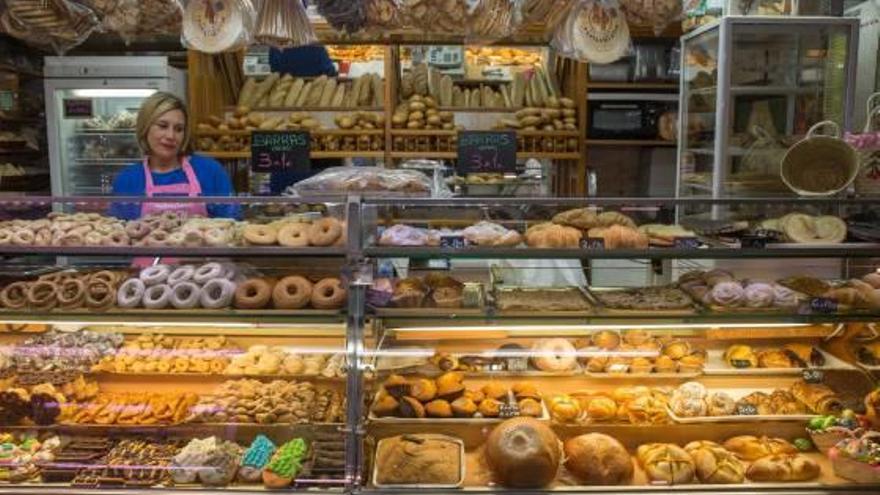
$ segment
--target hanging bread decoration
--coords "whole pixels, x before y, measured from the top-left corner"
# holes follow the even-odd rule
[[[350,33],[355,33],[363,29],[367,21],[363,0],[316,0],[316,2],[319,14],[324,17],[333,29]]]
[[[83,42],[101,23],[90,8],[63,0],[6,0],[6,7],[2,13],[2,29],[12,36],[27,42],[42,46],[50,45],[61,53]]]
[[[682,2],[678,0],[619,0],[629,24],[636,26],[649,26],[653,28],[655,34],[659,35],[672,23],[681,20],[683,15]]]
[[[585,62],[600,64],[606,64],[611,63],[619,59],[627,53],[630,43],[629,29],[624,15],[616,0],[584,0],[573,10],[572,14],[560,33],[562,40],[555,39],[553,44],[561,44],[560,51],[569,56]]]
[[[466,27],[468,36],[478,40],[495,40],[507,37],[513,32],[516,26],[515,4],[510,0],[479,0],[471,9]]]
[[[284,48],[307,45],[315,43],[317,39],[304,7],[300,0],[263,0],[257,20],[256,29],[254,33],[254,40],[260,43],[280,48]]]
[[[188,2],[184,14],[182,29],[183,40],[188,47],[207,53],[217,53],[234,50],[247,45],[249,41],[249,34],[253,28],[255,13],[250,3],[237,0],[193,0]]]

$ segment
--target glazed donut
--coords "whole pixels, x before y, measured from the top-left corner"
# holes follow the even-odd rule
[[[169,234],[164,230],[153,230],[144,240],[144,244],[149,247],[160,247],[168,245],[169,241]]]
[[[7,309],[22,309],[27,306],[28,302],[27,298],[29,286],[27,282],[20,281],[18,282],[14,282],[4,287],[0,293],[0,304]]]
[[[85,295],[86,306],[93,309],[105,309],[115,304],[116,300],[116,292],[111,283],[101,279],[91,279],[86,285],[86,297]]]
[[[148,286],[144,292],[142,300],[143,306],[148,309],[163,309],[167,307],[170,301],[172,290],[170,286],[163,284]]]
[[[192,278],[198,284],[202,285],[213,279],[221,278],[225,272],[224,267],[219,263],[213,262],[211,263],[207,263],[196,269]]]
[[[91,274],[88,277],[88,281],[98,281],[105,282],[111,285],[115,285],[117,281],[117,275],[115,272],[108,270],[102,270]]]
[[[309,244],[309,231],[310,227],[308,224],[300,223],[290,223],[283,226],[278,232],[277,240],[279,245],[287,247],[307,247]]]
[[[79,234],[73,233],[67,233],[60,236],[59,243],[60,246],[84,246],[83,236]]]
[[[131,221],[126,224],[125,228],[125,232],[130,238],[135,240],[139,240],[145,237],[149,234],[151,230],[147,224],[141,221]]]
[[[49,246],[51,243],[52,237],[50,229],[41,229],[36,232],[35,236],[34,245],[39,246]]]
[[[86,246],[99,246],[104,245],[105,241],[105,236],[95,231],[92,231],[84,235],[84,241]]]
[[[234,296],[235,307],[241,309],[261,309],[266,307],[270,300],[272,295],[272,288],[266,280],[257,278],[246,281],[237,287]]]
[[[26,229],[21,229],[12,234],[12,244],[22,246],[29,246],[34,244],[35,239],[35,235],[33,231]]]
[[[27,303],[32,309],[45,310],[53,309],[58,303],[57,299],[58,285],[56,282],[38,281],[29,286],[27,294]]]
[[[313,308],[318,309],[337,309],[342,307],[345,303],[347,296],[347,291],[343,286],[341,280],[337,278],[325,278],[314,285],[311,296],[311,303]]]
[[[121,247],[130,245],[130,239],[128,235],[124,231],[120,230],[115,230],[105,236],[104,245],[115,247]]]
[[[309,304],[313,290],[313,284],[305,278],[300,276],[289,276],[280,280],[275,286],[272,292],[272,301],[276,309],[299,309],[303,308]]]
[[[0,245],[7,245],[12,242],[13,234],[11,230],[4,228],[0,230]]]
[[[117,305],[122,308],[134,308],[140,305],[145,294],[146,286],[142,280],[138,278],[130,278],[121,285],[117,292]]]
[[[169,265],[156,265],[142,269],[138,277],[144,282],[146,286],[151,286],[164,283],[167,279],[171,271]]]
[[[167,278],[167,284],[173,287],[180,283],[191,281],[196,271],[195,267],[191,265],[182,265],[171,271]]]
[[[86,296],[86,283],[81,279],[68,279],[58,285],[58,289],[57,298],[60,308],[65,309],[73,309],[82,307]]]
[[[202,289],[200,299],[201,306],[207,309],[219,309],[229,307],[236,293],[236,288],[235,283],[225,279],[214,279],[206,283]]]
[[[183,237],[181,244],[186,247],[201,247],[204,243],[204,239],[202,233],[195,230],[191,230],[184,233],[182,233]]]
[[[308,233],[309,244],[313,246],[331,246],[342,236],[342,228],[341,223],[336,219],[331,217],[327,217],[319,220],[310,226]]]
[[[226,246],[229,242],[229,237],[227,233],[224,229],[218,228],[208,228],[203,234],[203,238],[205,243],[210,246]]]
[[[73,228],[68,231],[67,234],[74,235],[84,236],[93,231],[91,225],[80,225]]]
[[[278,239],[278,233],[276,229],[268,225],[250,224],[244,227],[243,234],[244,239],[251,245],[259,245],[266,246],[276,244]]]
[[[191,282],[182,282],[172,287],[172,291],[170,299],[172,305],[178,309],[191,309],[198,306],[201,294],[201,290],[199,286]]]
[[[543,371],[565,371],[573,369],[576,364],[576,350],[572,344],[567,340],[562,338],[552,338],[550,339],[542,339],[535,343],[532,349],[533,354],[532,361],[536,368]]]

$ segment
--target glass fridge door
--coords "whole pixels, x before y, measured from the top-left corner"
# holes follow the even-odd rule
[[[55,133],[50,137],[54,142],[50,143],[56,156],[53,160],[53,174],[58,175],[53,182],[53,193],[57,195],[106,195],[111,193],[113,179],[124,166],[141,160],[142,154],[139,149],[135,133],[136,116],[143,99],[155,92],[155,89],[55,89],[53,103],[55,107]]]

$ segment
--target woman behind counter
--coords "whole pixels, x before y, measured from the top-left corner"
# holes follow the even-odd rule
[[[130,164],[118,174],[113,183],[113,194],[119,196],[144,196],[149,198],[167,196],[234,196],[230,179],[220,164],[211,158],[191,154],[187,109],[183,101],[171,93],[157,92],[143,101],[137,117],[136,134],[138,144],[145,156],[143,162]],[[152,214],[172,210],[194,216],[235,218],[239,216],[239,206],[231,204],[173,203],[144,202],[112,204],[110,214],[122,219],[133,220]]]

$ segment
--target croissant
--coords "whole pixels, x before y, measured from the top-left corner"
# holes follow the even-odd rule
[[[843,405],[840,399],[833,390],[823,384],[814,384],[803,381],[799,381],[792,386],[791,391],[792,395],[817,414],[829,415],[838,413],[844,409]]]

